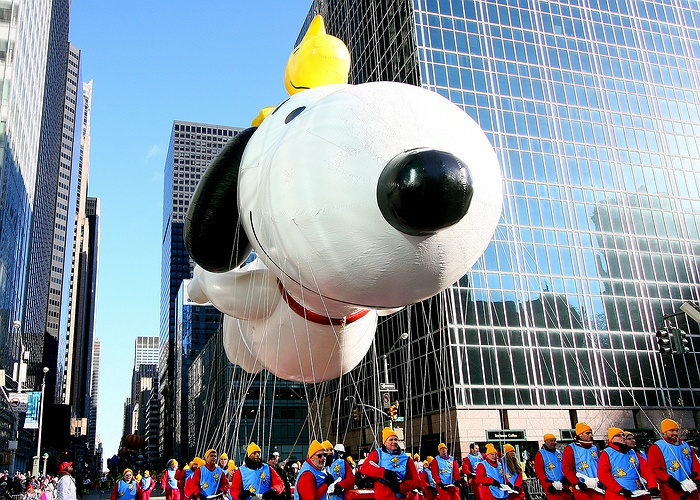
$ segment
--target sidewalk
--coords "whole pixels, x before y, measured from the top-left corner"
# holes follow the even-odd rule
[[[111,495],[111,491],[107,491],[101,494],[97,490],[92,490],[88,495],[83,495],[82,500],[109,500]],[[160,488],[156,488],[156,489],[152,494],[150,498],[152,500],[164,500],[165,496],[163,492]],[[78,500],[80,500],[81,496],[77,496]]]

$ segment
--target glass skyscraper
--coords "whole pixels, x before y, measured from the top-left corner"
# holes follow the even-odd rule
[[[375,355],[341,381],[341,392],[360,395],[367,404],[378,405],[376,356],[386,354],[388,378],[397,385],[408,446],[432,455],[440,439],[466,454],[469,441],[485,442],[491,430],[517,430],[524,447],[535,448],[545,431],[564,439],[577,420],[588,421],[601,438],[609,425],[650,430],[664,416],[672,415],[687,427],[697,427],[700,406],[699,325],[683,315],[669,320],[690,333],[690,353],[662,356],[657,352],[654,331],[687,300],[699,302],[700,201],[700,10],[690,1],[555,0],[531,1],[499,0],[317,0],[312,7],[306,24],[316,12],[324,15],[328,31],[346,42],[352,55],[351,83],[390,79],[420,85],[446,97],[474,118],[486,133],[500,158],[505,196],[502,220],[485,254],[468,274],[438,298],[415,306],[383,323],[377,336]],[[346,445],[371,445],[374,436],[360,430],[367,421],[347,435]],[[395,342],[402,330],[411,334],[404,347]]]
[[[192,195],[199,180],[214,157],[241,128],[181,121],[174,121],[164,169],[163,228],[161,270],[160,337],[158,370],[159,393],[161,405],[159,446],[162,456],[172,457],[177,443],[188,432],[185,424],[175,425],[176,414],[182,411],[175,405],[175,395],[181,392],[182,387],[175,387],[176,379],[180,385],[184,377],[177,374],[175,336],[176,332],[177,296],[183,279],[190,279],[194,265],[190,260],[183,237],[185,216]]]

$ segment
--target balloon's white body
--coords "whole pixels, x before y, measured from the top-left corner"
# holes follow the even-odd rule
[[[247,144],[239,169],[238,200],[242,226],[259,259],[246,267],[219,274],[197,270],[188,290],[191,297],[198,302],[210,301],[227,316],[224,322],[225,348],[230,360],[251,373],[265,368],[283,379],[312,382],[334,379],[355,367],[369,350],[379,316],[435,295],[459,279],[485,250],[500,218],[502,202],[501,178],[496,155],[481,129],[467,114],[439,95],[417,87],[388,82],[357,85],[328,85],[293,95],[266,118]],[[384,219],[377,204],[377,183],[385,165],[397,155],[418,148],[431,148],[452,153],[469,167],[474,194],[467,214],[458,223],[429,235],[411,236],[398,231]],[[334,325],[307,320],[287,304],[279,283],[293,300],[317,315],[338,319]],[[370,310],[357,320],[345,322],[341,319],[364,310]]]

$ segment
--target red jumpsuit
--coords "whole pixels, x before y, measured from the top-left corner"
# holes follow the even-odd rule
[[[149,476],[150,482],[149,487],[144,487],[144,484],[146,477],[143,477],[137,484],[137,497],[141,500],[150,500],[151,493],[155,488],[155,480]]]
[[[474,481],[475,476],[476,472],[472,467],[469,457],[465,457],[463,461],[462,468],[462,475],[467,478],[467,481],[475,497],[475,500],[481,500],[479,488]]]
[[[658,482],[662,500],[700,500],[700,494],[698,489],[690,494],[681,489],[676,489],[669,485],[668,481],[670,476],[664,455],[660,447],[655,443],[649,447],[648,454],[648,463]],[[695,454],[691,452],[690,456],[691,465],[689,475],[697,484],[700,482],[700,464]],[[675,444],[667,440],[668,445],[680,447],[682,440],[679,439]]]
[[[438,496],[436,487],[432,485],[430,481],[429,472],[428,467],[419,473],[420,484],[420,488],[424,495],[427,500],[434,500],[438,499]]]
[[[373,450],[360,467],[360,472],[366,476],[374,478],[375,500],[396,500],[397,498],[412,498],[412,491],[420,487],[420,480],[413,460],[409,456],[406,464],[406,472],[404,480],[400,484],[400,491],[403,496],[398,497],[391,488],[381,481],[384,477],[385,468],[379,465],[379,455],[376,450]],[[389,453],[384,450],[383,453]]]
[[[241,467],[234,472],[229,491],[230,495],[233,500],[239,500],[239,496],[243,489],[243,484]],[[284,483],[279,475],[273,467],[269,467],[270,473],[270,485],[269,489],[274,491],[279,495],[285,492],[285,487]]]
[[[180,500],[181,496],[180,494],[180,490],[177,486],[173,488],[169,483],[168,468],[162,473],[162,479],[161,486],[165,494],[166,500]],[[181,470],[175,470],[174,480],[179,483],[179,477]]]
[[[562,481],[564,484],[564,490],[560,491],[552,492],[549,489],[551,482],[545,471],[545,463],[540,452],[535,453],[534,464],[535,471],[547,500],[572,500],[572,495],[566,484],[566,479],[562,477]]]
[[[573,494],[574,500],[603,500],[604,496],[603,494],[591,488],[584,489],[578,489],[573,486],[581,482],[579,478],[576,474],[576,459],[574,455],[574,452],[571,446],[566,446],[563,451],[562,469],[565,477],[569,484],[571,484],[571,490]]]
[[[523,486],[523,476],[522,472],[514,471],[509,470],[507,464],[505,457],[502,460],[504,471],[508,485],[513,489],[518,491],[518,493],[510,493],[508,499],[511,500],[525,500],[525,494]]]
[[[300,500],[320,500],[325,498],[328,488],[328,484],[323,483],[317,487],[316,479],[312,471],[305,471],[298,476],[295,488],[295,492]],[[310,466],[316,468],[308,457],[307,462]]]
[[[452,469],[450,476],[450,482],[446,483],[442,480],[437,457],[430,463],[430,472],[435,482],[438,486],[438,495],[441,500],[460,500],[460,493],[458,485],[456,484],[460,479],[460,469],[457,460],[448,455],[446,459],[452,459]],[[440,487],[441,482],[444,486]]]
[[[185,484],[185,496],[189,498],[196,498],[200,493],[201,472],[199,467],[195,469],[195,470],[192,476]],[[225,473],[222,473],[217,491],[221,491],[228,494],[229,488],[229,483]],[[206,467],[212,472],[218,465],[210,466],[206,464],[200,467]]]
[[[620,493],[623,488],[615,478],[608,453],[602,450],[598,464],[599,481],[605,486],[605,500],[620,500]],[[636,451],[638,466],[638,472],[641,477],[647,481],[646,489],[657,488],[657,482],[650,467],[645,459]],[[649,500],[650,495],[644,495],[639,498],[641,500]],[[620,451],[614,443],[610,443],[610,446]]]
[[[477,464],[475,482],[477,484],[480,491],[481,500],[501,500],[494,497],[489,488],[492,486],[495,480],[502,484],[505,481],[501,481],[488,475],[486,468],[483,463]],[[493,467],[499,468],[499,462],[491,462],[487,457],[484,461],[491,465]]]

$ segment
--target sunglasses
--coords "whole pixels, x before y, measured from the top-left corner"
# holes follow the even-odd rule
[[[323,458],[327,455],[323,454],[316,454],[315,457],[319,459],[322,458]]]

